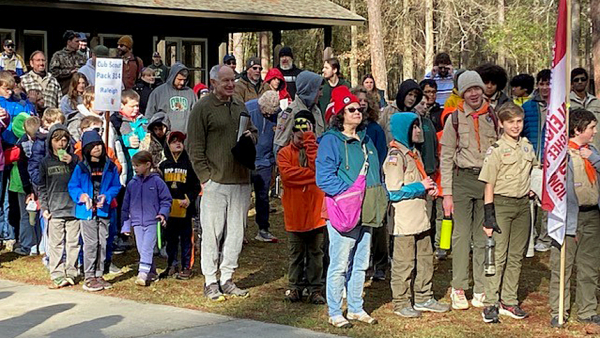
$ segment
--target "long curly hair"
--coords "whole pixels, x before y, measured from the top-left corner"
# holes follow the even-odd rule
[[[68,95],[70,104],[73,109],[76,109],[78,104],[79,104],[78,100],[80,95],[77,90],[78,84],[79,84],[79,80],[82,79],[85,81],[85,87],[83,88],[88,87],[89,83],[86,77],[81,73],[74,73],[69,85]]]

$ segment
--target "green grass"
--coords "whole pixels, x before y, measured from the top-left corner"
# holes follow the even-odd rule
[[[549,253],[536,253],[536,257],[524,260],[519,291],[519,298],[524,309],[530,313],[530,317],[520,321],[504,317],[501,324],[486,324],[482,322],[480,309],[471,309],[464,311],[452,311],[446,314],[424,314],[421,319],[404,319],[393,314],[389,282],[377,282],[365,289],[365,309],[379,320],[379,325],[373,326],[359,324],[348,330],[335,329],[327,324],[327,306],[303,304],[291,304],[284,301],[284,294],[287,284],[287,237],[283,226],[282,213],[271,214],[272,232],[281,239],[279,243],[263,243],[252,240],[256,233],[254,222],[250,220],[246,236],[251,242],[244,246],[234,278],[239,287],[250,289],[251,297],[246,299],[232,299],[219,303],[211,303],[203,297],[203,278],[200,273],[198,252],[195,259],[195,276],[187,281],[171,279],[162,280],[144,289],[133,284],[137,265],[137,253],[133,251],[123,255],[115,255],[114,262],[126,272],[120,276],[109,278],[115,288],[98,293],[143,302],[169,305],[238,317],[311,329],[317,331],[367,338],[408,337],[517,337],[521,338],[532,337],[580,337],[586,335],[586,327],[573,321],[569,323],[566,329],[553,329],[549,327],[548,287],[549,275],[548,265]],[[0,255],[0,278],[38,285],[50,285],[49,276],[38,257],[20,257],[15,254],[5,252]],[[449,285],[451,277],[451,260],[436,263],[434,278],[434,293],[436,298],[449,303]],[[165,268],[165,259],[156,258],[160,271]],[[74,286],[74,290],[82,290],[80,286]]]

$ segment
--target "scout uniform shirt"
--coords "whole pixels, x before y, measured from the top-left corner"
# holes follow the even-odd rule
[[[530,190],[531,172],[532,168],[536,161],[532,144],[523,136],[517,141],[505,134],[487,150],[486,156],[479,176],[479,180],[494,185],[494,194],[514,198],[520,198],[526,196]]]
[[[588,176],[585,168],[586,164],[584,160],[579,153],[579,150],[569,147],[568,151],[573,164],[574,182],[574,187],[579,206],[590,206],[598,204],[599,197],[598,182],[597,178],[591,180]],[[595,169],[593,171],[595,174]]]
[[[453,171],[455,164],[458,168],[469,169],[478,169],[482,167],[486,151],[497,139],[497,133],[494,121],[495,116],[491,116],[492,112],[487,102],[484,102],[480,109],[475,110],[463,102],[458,105],[457,112],[458,122],[457,131],[452,121],[452,114],[448,117],[445,123],[443,134],[440,140],[441,148],[440,163],[441,179],[441,183],[444,195],[452,195],[452,189]]]
[[[427,212],[427,206],[426,195],[415,198],[406,199],[396,202],[392,202],[391,217],[393,221],[389,228],[392,235],[412,235],[421,233],[430,229],[430,224]],[[385,176],[385,183],[388,191],[392,194],[401,190],[404,185],[422,181],[426,176],[420,173],[415,159],[411,157],[409,149],[398,142],[395,142],[395,147],[391,147],[388,153],[387,159],[383,165],[383,169]],[[413,150],[413,155],[421,162],[421,157],[417,150]]]

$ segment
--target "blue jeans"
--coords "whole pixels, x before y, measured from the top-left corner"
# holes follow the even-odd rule
[[[0,233],[0,237],[6,240],[11,240],[15,239],[14,228],[9,224],[8,219],[9,202],[8,193],[8,178],[3,177],[6,175],[9,176],[10,174],[10,166],[6,166],[4,171],[0,171]]]
[[[269,221],[269,213],[270,209],[269,200],[269,193],[272,171],[272,167],[261,167],[252,171],[252,178],[255,194],[255,205],[256,215],[255,220],[260,230],[264,230],[268,231],[270,226]]]
[[[329,316],[332,317],[342,315],[342,300],[343,290],[346,285],[347,293],[348,312],[355,313],[361,313],[363,310],[363,300],[362,295],[366,271],[369,265],[371,238],[371,227],[362,226],[358,226],[348,233],[341,233],[331,226],[328,220],[327,227],[329,238],[329,249],[330,261],[327,273],[326,291]]]
[[[118,220],[117,213],[116,209],[110,209],[110,220],[109,224],[106,251],[106,262],[112,262],[114,240],[118,233],[118,229],[117,224]]]
[[[33,251],[37,253],[37,248],[36,248],[39,243],[41,235],[41,231],[39,227],[39,223],[37,220],[37,213],[36,216],[36,221],[34,225],[31,225],[29,221],[29,213],[26,209],[27,204],[25,202],[27,195],[24,193],[18,193],[19,204],[20,210],[20,230],[19,241],[22,249],[29,253],[33,250]]]

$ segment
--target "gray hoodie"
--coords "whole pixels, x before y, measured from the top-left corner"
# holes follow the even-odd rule
[[[324,120],[321,112],[317,104],[317,100],[322,82],[323,78],[317,74],[309,71],[302,71],[296,78],[296,96],[293,102],[289,105],[287,109],[279,114],[274,139],[274,146],[275,154],[281,148],[288,144],[291,137],[294,118],[297,113],[302,110],[306,110],[311,111],[315,119],[316,123],[314,127],[314,131],[317,137],[321,135],[325,130]]]
[[[175,89],[173,84],[176,77],[180,72],[187,69],[182,63],[175,63],[171,68],[166,82],[158,87],[150,94],[145,113],[145,117],[151,120],[154,114],[161,110],[165,112],[171,122],[172,130],[181,131],[187,134],[187,125],[190,112],[197,100],[197,98],[192,89],[185,85],[182,90]]]

